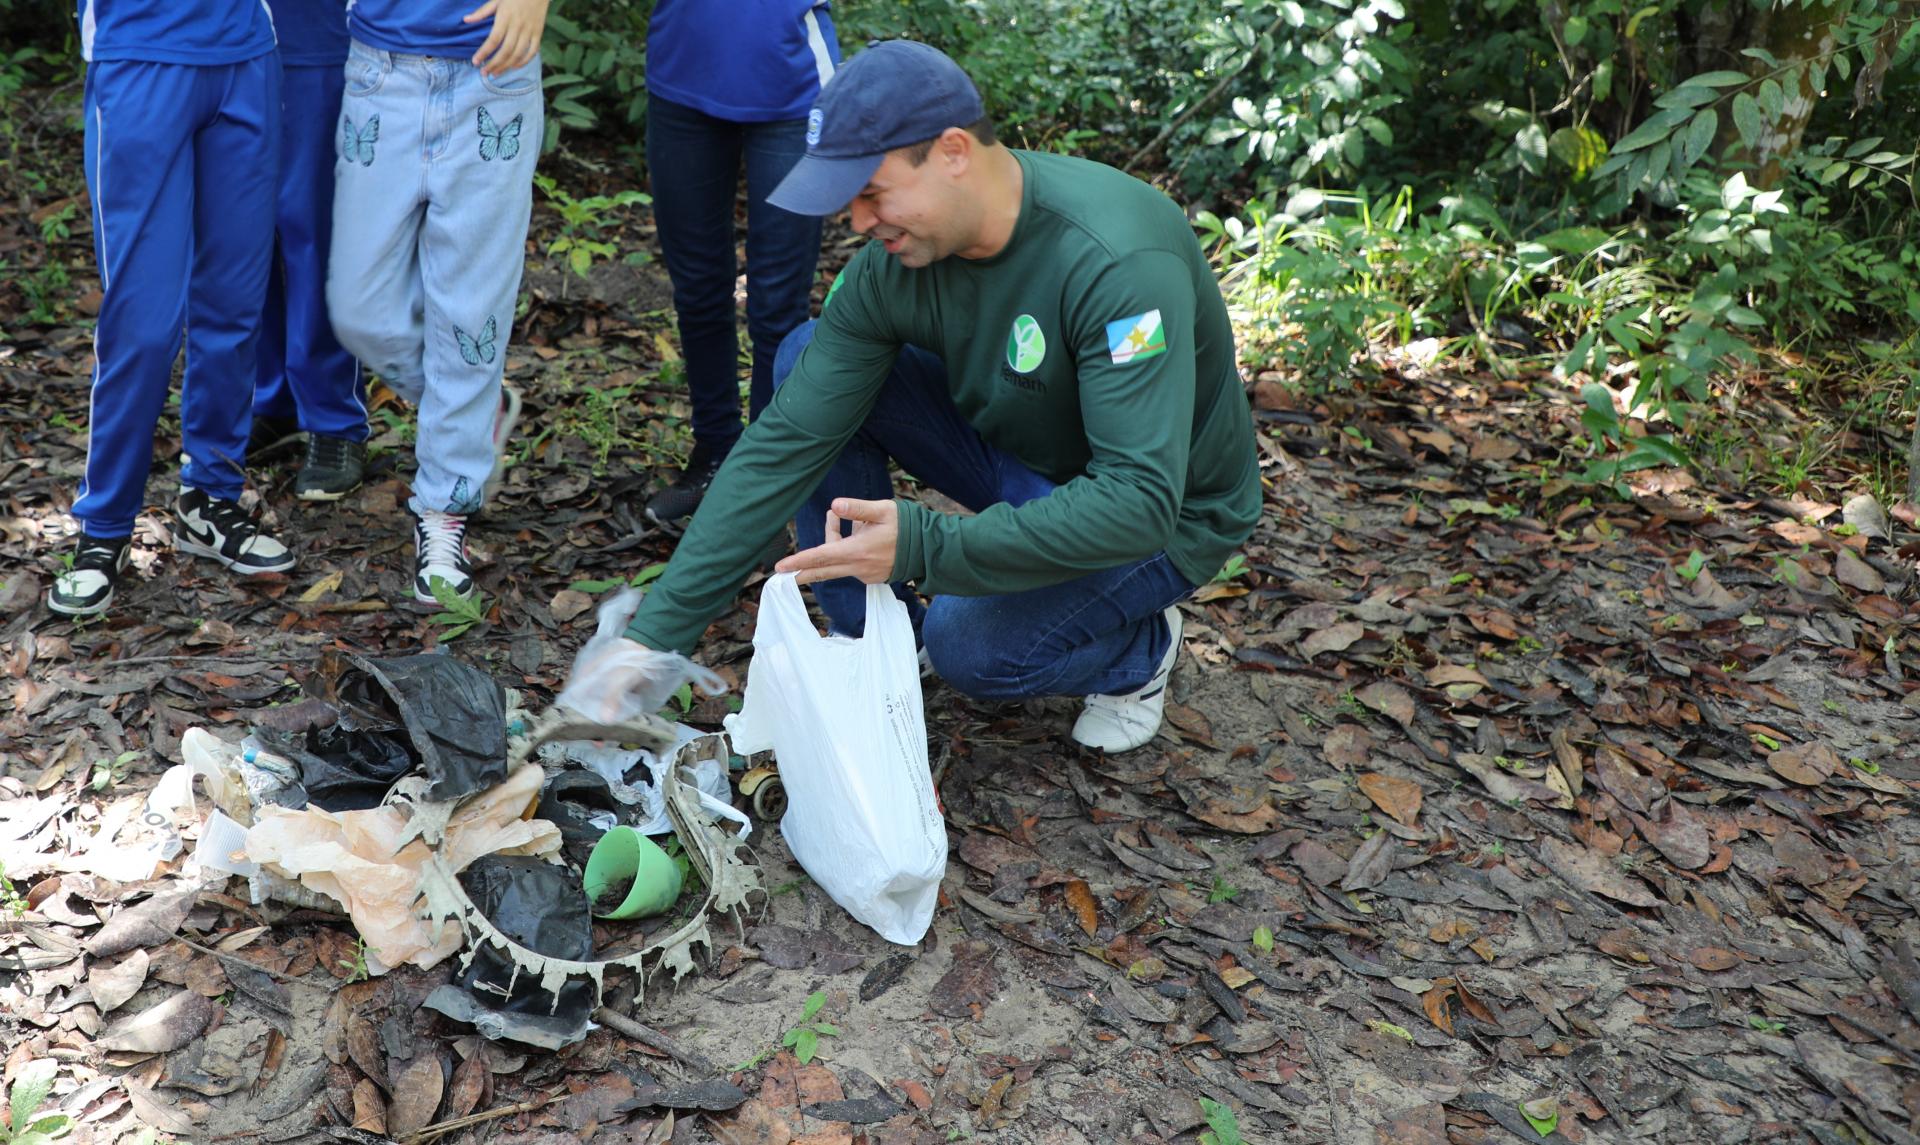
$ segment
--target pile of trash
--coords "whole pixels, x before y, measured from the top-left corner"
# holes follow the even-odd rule
[[[164,777],[157,794],[175,787],[191,803],[190,776],[199,776],[212,803],[194,857],[202,868],[246,878],[251,901],[345,910],[360,935],[369,975],[404,964],[428,968],[458,954],[460,973],[425,1003],[486,1035],[553,1050],[586,1037],[608,966],[634,969],[642,984],[665,968],[675,979],[693,970],[693,947],[709,943],[707,912],[740,913],[762,889],[758,871],[740,856],[751,822],[731,806],[725,739],[647,717],[607,726],[558,707],[533,719],[486,673],[444,655],[418,655],[393,659],[349,658],[326,682],[313,719],[295,731],[260,727],[236,746],[196,727],[182,737],[184,764]],[[637,917],[636,903],[661,912],[680,899],[681,870],[649,837],[670,834],[704,889],[704,900],[667,933],[619,959],[594,958],[593,917]],[[152,849],[155,862],[180,852],[162,833]]]

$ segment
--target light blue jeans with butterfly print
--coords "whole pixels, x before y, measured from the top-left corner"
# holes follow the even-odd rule
[[[327,296],[337,339],[418,410],[412,511],[477,512],[494,462],[493,436],[509,335],[521,277],[543,115],[539,61],[491,78],[464,59],[388,53],[355,41],[351,47],[337,137],[333,233]]]

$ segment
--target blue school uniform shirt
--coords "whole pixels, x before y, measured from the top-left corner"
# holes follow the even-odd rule
[[[272,11],[283,64],[295,66],[332,66],[344,64],[349,48],[346,0],[272,0]]]
[[[83,57],[90,62],[132,61],[202,65],[225,65],[249,61],[274,50],[275,36],[270,10],[262,0],[79,0],[77,9]]]
[[[739,122],[764,122],[804,118],[841,59],[827,0],[658,0],[650,19],[647,43],[647,84],[649,93],[718,118]]]
[[[464,16],[482,6],[483,0],[353,0],[349,9],[349,29],[353,38],[373,47],[397,53],[468,59],[483,45],[493,26],[491,17],[469,25],[462,22]]]

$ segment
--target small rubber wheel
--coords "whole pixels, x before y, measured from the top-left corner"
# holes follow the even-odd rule
[[[783,785],[777,777],[768,777],[757,786],[751,796],[752,807],[756,816],[763,820],[771,821],[776,820],[783,816],[788,802]]]

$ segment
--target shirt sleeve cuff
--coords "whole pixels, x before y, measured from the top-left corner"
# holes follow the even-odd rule
[[[926,577],[924,533],[928,510],[917,502],[902,498],[896,498],[897,516],[897,530],[895,560],[890,580],[897,583],[918,581]]]

